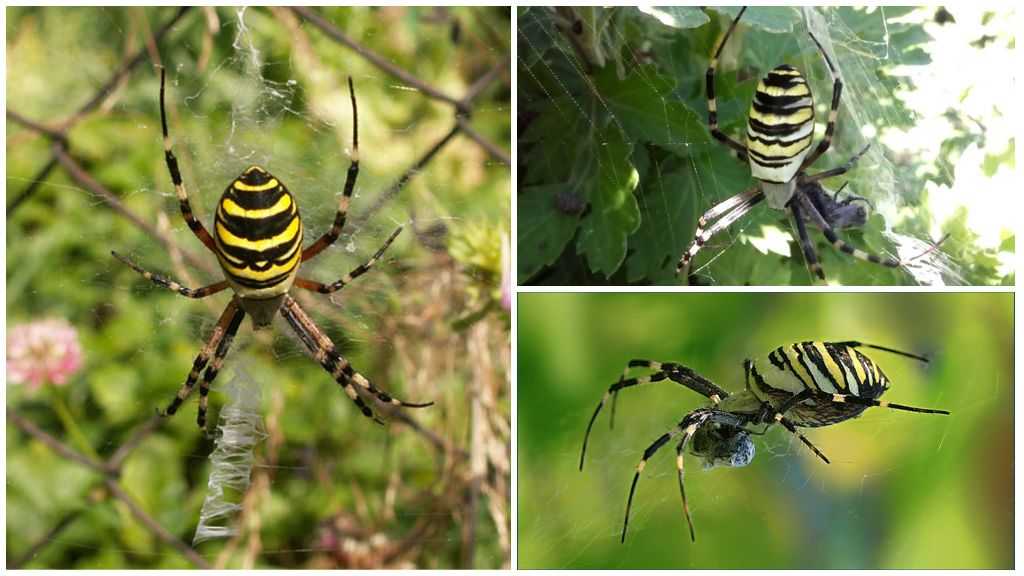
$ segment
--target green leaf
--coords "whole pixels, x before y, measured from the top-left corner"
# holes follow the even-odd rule
[[[624,130],[635,140],[657,144],[683,154],[687,154],[687,146],[692,142],[708,142],[708,132],[698,114],[672,95],[677,83],[675,79],[660,73],[652,67],[637,68],[628,78],[620,80],[614,70],[606,69],[597,75],[594,81],[602,101],[610,109]]]
[[[749,170],[723,147],[714,142],[694,147],[694,154],[681,162],[665,163],[651,167],[639,198],[643,222],[640,230],[630,238],[630,255],[627,261],[627,277],[630,282],[646,281],[661,284],[675,284],[681,281],[675,277],[675,265],[682,253],[693,241],[697,219],[701,213],[727,197],[745,190],[750,184]],[[706,262],[707,255],[698,256],[698,262]]]
[[[636,199],[633,192],[638,183],[638,174],[629,159],[631,147],[617,127],[612,125],[599,132],[592,146],[596,147],[596,169],[589,172],[589,179],[582,184],[590,200],[591,210],[581,223],[581,232],[577,245],[578,253],[585,255],[591,270],[610,276],[622,263],[626,254],[626,238],[639,227],[640,215]]]
[[[697,195],[693,193],[692,179],[687,177],[687,172],[664,173],[657,167],[653,167],[649,178],[645,180],[642,192],[638,197],[640,211],[643,218],[643,225],[630,239],[631,245],[641,247],[632,252],[627,261],[627,278],[629,282],[656,281],[663,279],[671,284],[674,280],[674,268],[678,258],[692,240],[697,218]]]
[[[558,210],[558,194],[562,193],[571,194],[570,186],[565,183],[525,188],[518,198],[518,275],[520,282],[525,282],[545,266],[552,264],[557,259],[573,236],[579,223],[578,215]]]

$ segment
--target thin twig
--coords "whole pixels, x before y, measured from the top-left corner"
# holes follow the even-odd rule
[[[34,175],[29,184],[22,192],[18,194],[12,202],[7,206],[7,218],[10,219],[14,211],[40,187],[53,169],[57,166],[57,159],[52,155],[47,163],[39,172]]]
[[[121,487],[114,479],[108,479],[106,483],[112,495],[125,504],[131,513],[156,536],[165,543],[175,548],[180,552],[196,566],[206,569],[210,568],[210,564],[188,545],[172,535],[143,510]]]
[[[108,475],[109,471],[104,464],[80,453],[41,429],[29,420],[22,417],[9,407],[6,412],[8,421],[13,423],[20,429],[46,445],[59,454],[67,458],[103,475]]]
[[[409,168],[387,189],[375,198],[368,209],[352,219],[356,224],[362,224],[380,209],[396,195],[415,174],[422,170],[443,147],[457,135],[461,127],[456,123],[447,134],[437,142],[418,160]]]
[[[54,140],[58,140],[62,141],[66,139],[64,128],[54,128],[28,118],[8,108],[6,114],[8,119],[31,130],[42,134]]]
[[[134,67],[143,61],[146,54],[146,48],[138,50],[131,58],[125,60],[108,81],[97,90],[93,97],[68,118],[54,123],[60,128],[52,128],[30,119],[8,109],[6,114],[7,118],[32,130],[45,135],[56,142],[66,142],[66,135],[69,130],[88,113],[103,102],[106,98]],[[55,162],[55,156],[51,156],[50,160],[25,190],[18,195],[8,208],[8,215],[31,195],[49,174]],[[154,44],[167,34],[170,30],[182,17],[190,7],[181,7],[172,19],[162,26],[153,40]]]
[[[44,548],[77,519],[85,509],[81,508],[72,511],[61,518],[56,525],[47,532],[43,537],[38,540],[20,557],[7,565],[7,569],[12,570],[20,568],[32,560]]]
[[[466,459],[470,456],[464,449],[454,446],[446,439],[431,430],[426,428],[417,422],[415,419],[404,412],[396,410],[391,417],[395,421],[401,422],[426,439],[440,451],[446,453],[451,453],[459,459]]]
[[[113,209],[169,249],[174,241],[167,235],[162,233],[154,226],[144,220],[125,206],[118,197],[97,181],[78,164],[76,160],[61,147],[55,144],[52,151],[61,165],[76,182],[97,196]],[[179,247],[175,247],[190,264],[213,274],[214,269],[208,262],[200,259],[192,253]]]
[[[327,36],[353,50],[386,73],[415,88],[429,97],[449,103],[458,109],[462,109],[462,102],[440,91],[393,64],[386,59],[351,39],[340,30],[310,8],[304,7],[292,7],[292,10],[305,20],[317,27]]]
[[[510,155],[476,131],[466,119],[462,117],[457,117],[456,121],[461,132],[481,146],[486,151],[497,161],[507,166],[511,165]]]
[[[474,102],[487,87],[510,67],[511,55],[509,54],[500,59],[498,64],[474,82],[467,91],[462,100],[463,108],[469,110],[474,104]]]
[[[143,45],[131,58],[126,61],[116,70],[108,81],[99,88],[95,95],[74,114],[62,123],[65,127],[63,131],[80,120],[80,118],[102,103],[105,99],[131,70],[145,59],[147,52],[147,47]],[[175,15],[159,29],[154,38],[154,42],[158,43],[183,16],[190,9],[187,5],[179,8]]]
[[[124,461],[144,439],[148,437],[166,419],[158,414],[153,414],[143,425],[138,428],[126,442],[119,447],[107,462],[107,467],[112,470],[120,470]]]

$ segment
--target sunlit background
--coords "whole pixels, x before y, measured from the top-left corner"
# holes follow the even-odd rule
[[[1009,568],[1013,566],[1013,379],[1012,294],[540,294],[520,294],[518,310],[518,458],[519,566],[523,568],[736,568],[786,569]],[[667,445],[649,461],[636,490],[627,542],[618,542],[631,478],[645,448],[705,400],[670,382],[625,389],[619,396],[614,430],[609,430],[609,406],[593,426],[584,472],[577,469],[585,426],[602,395],[632,358],[682,362],[731,392],[743,387],[742,361],[793,341],[852,339],[922,353],[934,359],[929,366],[883,352],[869,351],[893,382],[883,399],[905,405],[949,409],[951,417],[871,408],[853,421],[803,431],[833,462],[826,465],[784,430],[775,427],[754,440],[757,454],[749,467],[702,470],[699,460],[687,455],[687,494],[696,530],[696,543],[690,543],[676,479],[674,444]]]

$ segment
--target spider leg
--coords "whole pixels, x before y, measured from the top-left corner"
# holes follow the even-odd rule
[[[822,55],[834,80],[831,105],[825,134],[822,140],[814,151],[805,158],[798,172],[802,172],[808,167],[812,165],[817,159],[829,149],[835,128],[843,85],[842,81],[839,76],[828,55],[823,48],[818,40],[811,32],[808,33]]]
[[[240,323],[244,316],[244,312],[240,308],[237,298],[233,298],[221,315],[210,337],[196,358],[183,386],[179,390],[175,397],[163,412],[162,416],[172,416],[191,393],[192,389],[206,365],[210,357],[215,351],[219,351],[219,345],[232,324]]]
[[[700,408],[686,415],[675,427],[658,438],[645,450],[641,460],[637,466],[632,482],[627,503],[621,539],[621,543],[625,541],[632,501],[639,478],[649,459],[663,446],[672,439],[681,435],[683,437],[677,449],[677,467],[684,510],[691,529],[691,538],[695,540],[683,483],[682,452],[687,442],[700,427],[709,422],[714,422],[737,427],[741,427],[748,423],[748,419],[743,416],[710,408]]]
[[[286,294],[282,302],[281,311],[286,320],[315,359],[335,380],[365,416],[383,425],[383,423],[359,395],[353,383],[364,389],[382,402],[395,406],[418,408],[431,406],[434,402],[420,403],[411,403],[400,400],[375,387],[369,380],[354,370],[349,362],[338,353],[332,341],[324,334],[319,329],[291,296]]]
[[[212,361],[205,371],[200,386],[200,395],[197,416],[198,428],[205,429],[209,387],[218,374],[236,333],[245,315],[244,311],[239,309],[232,319],[225,332],[223,337],[218,345]]]
[[[803,205],[807,210],[812,220],[822,231],[826,238],[836,249],[862,260],[889,267],[896,268],[900,267],[901,263],[893,258],[883,257],[857,249],[853,247],[838,237],[834,230],[808,199],[802,193],[796,193],[794,199]],[[791,201],[791,205],[796,212],[796,202]]]
[[[873,203],[869,198],[850,192],[846,192],[843,199],[840,199],[840,194],[842,194],[849,183],[848,181],[844,181],[842,185],[833,194],[833,201],[839,205],[844,206],[859,201],[867,205],[872,210],[876,209]]]
[[[789,420],[783,416],[780,412],[775,412],[775,420],[786,428],[790,432],[796,436],[799,440],[816,454],[820,458],[826,463],[830,464],[829,459],[812,443],[801,433],[797,430],[795,425]]]
[[[614,428],[615,411],[619,390],[645,382],[631,382],[624,379],[631,368],[642,367],[664,372],[668,379],[692,390],[711,400],[716,405],[720,403],[721,399],[727,397],[729,393],[695,371],[683,365],[674,362],[662,363],[650,360],[636,359],[629,362],[620,379],[618,387],[614,386],[609,390],[612,401],[610,419],[610,428]]]
[[[385,242],[369,260],[355,268],[339,280],[329,285],[301,278],[296,278],[295,283],[298,287],[324,294],[329,294],[339,290],[363,274],[369,271],[376,262],[381,258],[383,254],[401,232],[403,228],[400,225],[388,238]]]
[[[870,143],[840,166],[811,175],[804,175],[799,178],[804,182],[812,182],[821,180],[826,178],[843,175],[853,168],[862,156],[867,152],[871,145]]]
[[[165,69],[160,67],[160,99],[161,121],[165,159],[178,200],[180,209],[184,219],[191,230],[212,253],[217,254],[216,243],[200,221],[193,214],[186,189],[182,180],[177,160],[172,150],[172,145],[169,135],[165,107]]]
[[[662,363],[650,360],[634,359],[629,362],[618,382],[614,384],[608,389],[595,409],[587,426],[581,452],[579,468],[582,472],[586,450],[593,425],[606,402],[611,398],[613,402],[613,406],[618,393],[622,389],[653,382],[658,382],[668,379],[694,391],[708,398],[716,405],[724,398],[730,395],[729,393],[689,368],[675,363]],[[650,368],[656,372],[642,377],[625,378],[631,368],[637,367]]]
[[[774,411],[773,419],[784,426],[790,432],[796,436],[819,457],[827,463],[831,463],[826,456],[797,430],[795,425],[784,416],[786,411],[801,401],[811,398],[839,403],[848,403],[871,407],[876,406],[885,407],[893,409],[914,412],[950,415],[950,411],[914,407],[871,399],[866,399],[855,396],[842,394],[832,394],[806,389],[800,393],[792,396],[784,404]]]
[[[891,348],[858,341],[845,341],[841,342],[827,342],[826,345],[841,346],[854,348],[859,347],[874,349],[908,357],[924,363],[931,362],[928,358],[920,355]]]
[[[732,22],[726,32],[717,44],[707,69],[705,81],[708,110],[708,123],[710,132],[714,138],[730,147],[741,161],[747,162],[747,146],[733,139],[719,129],[717,115],[717,101],[715,91],[715,74],[721,52],[726,42],[733,32],[746,9],[745,6]]]
[[[223,290],[229,286],[227,281],[225,280],[195,289],[188,288],[171,279],[161,275],[147,271],[136,264],[126,257],[112,250],[111,254],[148,280],[159,286],[178,293],[184,296],[197,299],[203,298],[219,292]]]
[[[872,399],[866,399],[851,395],[839,394],[825,395],[830,398],[832,402],[841,403],[847,403],[871,407],[883,407],[905,411],[923,413],[950,415],[951,413],[945,410],[914,407]]]
[[[334,222],[329,230],[302,252],[302,263],[315,256],[327,247],[334,243],[340,235],[346,221],[350,201],[359,171],[358,116],[356,100],[352,78],[348,77],[348,82],[353,115],[353,146],[350,156],[351,162],[347,172],[343,193],[340,199]]]
[[[632,481],[628,498],[621,538],[621,542],[625,542],[632,501],[640,475],[646,465],[647,460],[651,457],[666,443],[681,432],[681,428],[682,422],[669,432],[665,433],[653,442],[644,452],[641,460],[637,467]]]
[[[777,409],[765,402],[764,407],[766,413],[757,418],[766,426],[761,432],[751,432],[758,434],[764,434],[773,423],[779,423],[796,436],[809,448],[826,463],[830,463],[827,457],[803,435],[798,431],[793,423],[784,417],[785,413],[799,402],[813,396],[814,392],[806,389],[792,396]],[[744,363],[746,389],[750,390],[750,380],[753,362],[747,358]]]
[[[812,280],[816,279],[818,284],[825,284],[825,276],[822,268],[818,260],[817,255],[811,242],[799,207],[799,202],[795,198],[788,203],[792,213],[792,219],[797,230],[802,251],[804,255],[806,264],[812,275]]]
[[[683,254],[677,264],[676,275],[682,274],[688,278],[690,264],[696,255],[709,239],[719,232],[725,229],[745,214],[758,203],[763,200],[764,196],[758,184],[745,191],[729,198],[714,206],[702,215],[698,222],[693,242]],[[721,218],[708,227],[708,222],[720,216]]]
[[[684,479],[684,451],[688,440],[692,437],[692,433],[687,433],[678,444],[676,450],[677,454],[676,461],[678,482],[684,514],[687,521],[691,538],[691,542],[695,542],[695,533],[691,516],[685,492]]]

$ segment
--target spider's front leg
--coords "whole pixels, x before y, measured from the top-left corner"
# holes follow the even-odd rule
[[[311,245],[303,250],[301,261],[303,262],[315,256],[336,241],[345,225],[350,201],[359,171],[358,115],[357,106],[353,82],[350,76],[348,80],[353,117],[353,147],[350,155],[351,161],[346,177],[343,190],[333,224],[330,229]]]
[[[385,242],[369,260],[361,264],[337,281],[331,284],[326,284],[298,277],[295,281],[295,285],[301,288],[325,294],[329,294],[339,290],[350,283],[355,279],[369,271],[376,262],[381,258],[384,253],[402,231],[403,227],[399,226],[388,238]]]
[[[150,272],[142,268],[126,257],[114,251],[110,251],[112,255],[148,280],[161,287],[170,290],[187,297],[195,299],[200,299],[217,293],[229,287],[229,283],[225,280],[195,289],[186,287],[171,279],[162,275]]]
[[[581,452],[579,468],[582,472],[589,438],[593,425],[606,402],[612,399],[612,412],[610,423],[614,420],[615,404],[619,390],[643,384],[662,381],[667,379],[694,391],[711,400],[717,406],[722,399],[728,397],[729,393],[693,370],[680,364],[671,362],[665,363],[649,360],[635,359],[630,361],[617,382],[609,387],[595,409],[587,426]],[[626,378],[631,368],[648,368],[656,372],[645,376]]]
[[[646,466],[647,461],[663,446],[675,437],[683,436],[677,448],[677,468],[681,495],[684,511],[691,529],[691,539],[695,541],[693,529],[685,494],[684,481],[683,453],[687,444],[697,431],[703,426],[710,423],[715,423],[740,429],[749,423],[749,418],[745,416],[711,408],[702,408],[694,411],[683,418],[673,429],[659,437],[645,450],[641,460],[636,468],[629,493],[621,538],[621,542],[625,541],[632,501],[640,475]]]
[[[698,221],[693,242],[683,254],[677,264],[676,269],[676,275],[681,275],[688,280],[691,263],[693,259],[703,246],[716,234],[726,229],[764,199],[764,195],[759,184],[750,188],[719,203],[704,213]],[[720,217],[720,218],[708,227],[710,222]]]

